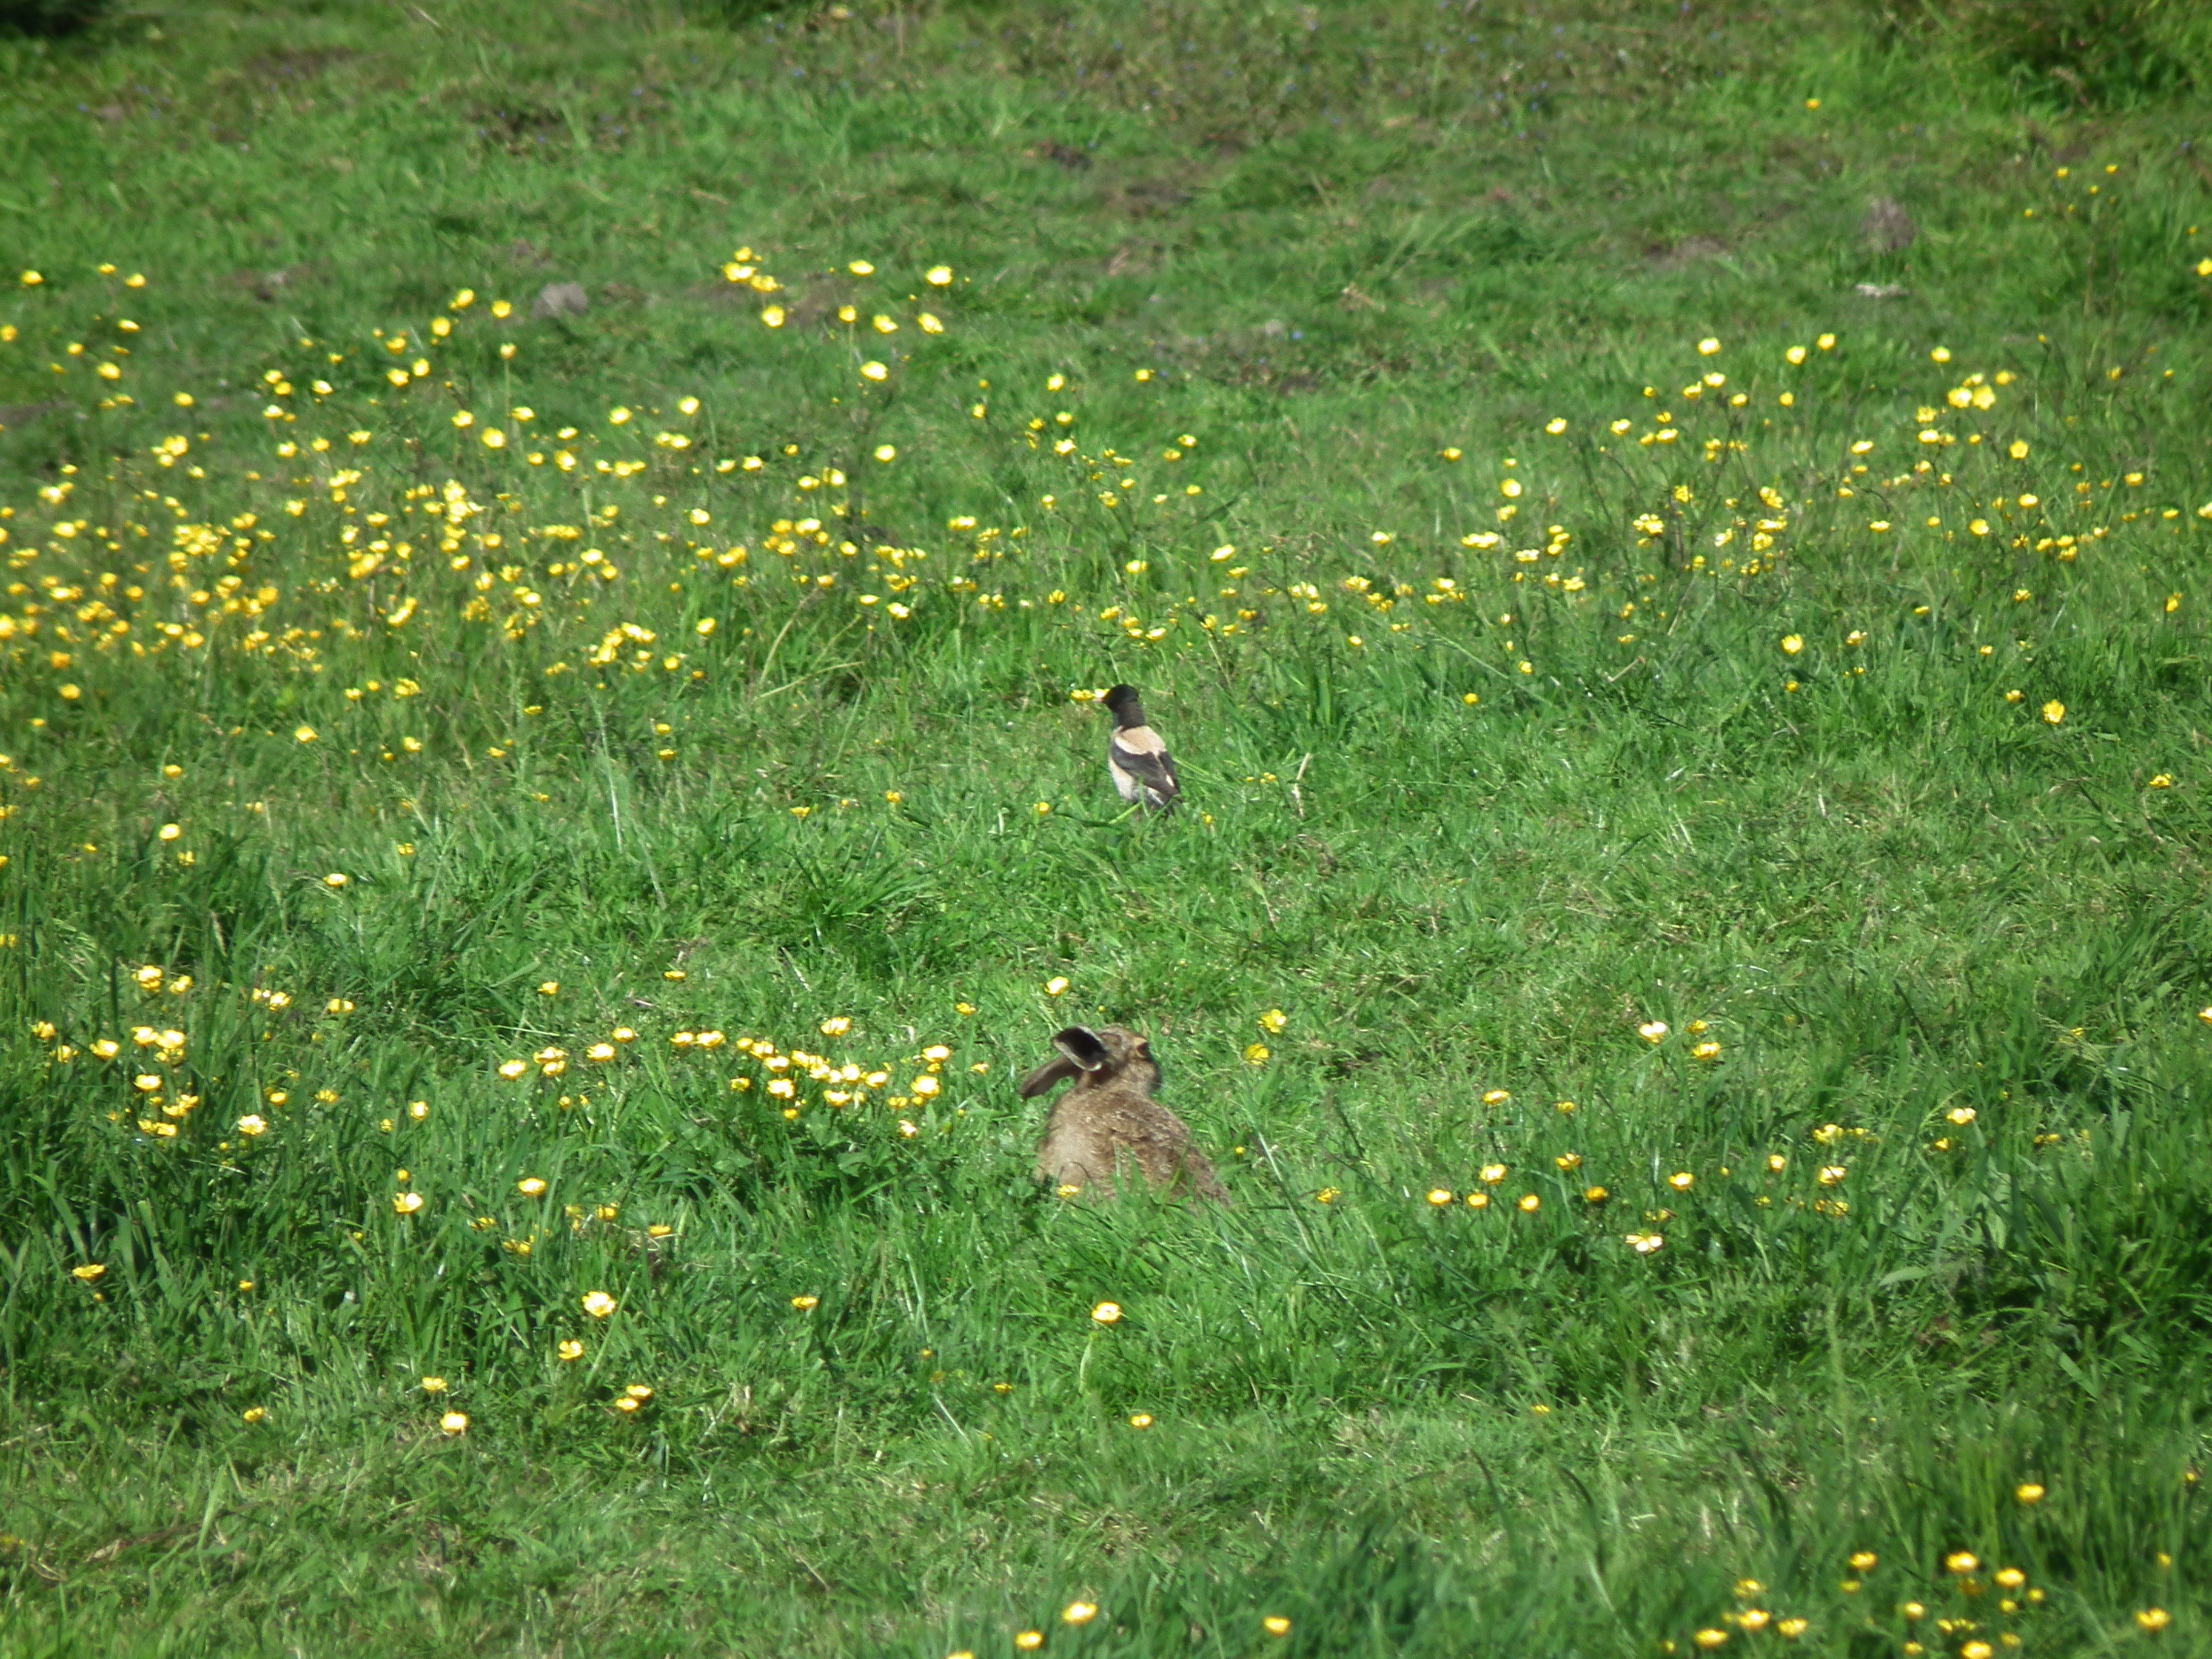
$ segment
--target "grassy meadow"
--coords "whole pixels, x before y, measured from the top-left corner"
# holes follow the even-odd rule
[[[2212,1654],[2205,1463],[2212,1358],[2212,87],[2181,9],[1429,0],[999,0],[679,12],[636,0],[172,4],[61,39],[0,40],[0,1655],[1584,1656]],[[1030,1178],[1045,1105],[1016,1091],[1066,1024],[1139,1027],[1233,1203],[1064,1200]],[[1184,811],[1133,818],[1105,778],[1103,687],[1134,682],[1182,764]]]

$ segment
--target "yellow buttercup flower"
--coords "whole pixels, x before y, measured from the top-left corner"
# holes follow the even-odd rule
[[[586,1313],[596,1318],[605,1319],[616,1311],[618,1304],[612,1296],[603,1291],[594,1291],[584,1294],[581,1298],[581,1305]]]

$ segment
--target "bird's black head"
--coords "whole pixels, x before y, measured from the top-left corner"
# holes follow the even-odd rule
[[[1106,707],[1116,718],[1118,723],[1125,726],[1143,724],[1143,715],[1138,689],[1129,684],[1116,684],[1109,690],[1103,700]]]

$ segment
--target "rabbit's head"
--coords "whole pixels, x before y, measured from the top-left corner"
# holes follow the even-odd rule
[[[1059,1055],[1028,1075],[1019,1089],[1023,1098],[1035,1097],[1069,1078],[1077,1079],[1079,1089],[1119,1086],[1148,1097],[1158,1091],[1161,1073],[1145,1037],[1117,1025],[1096,1030],[1073,1025],[1057,1033],[1053,1041]]]

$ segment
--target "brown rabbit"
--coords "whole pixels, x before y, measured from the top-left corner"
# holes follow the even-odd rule
[[[1227,1197],[1206,1158],[1193,1146],[1187,1125],[1153,1098],[1161,1078],[1146,1039],[1118,1025],[1097,1030],[1067,1027],[1052,1040],[1060,1056],[1034,1071],[1020,1085],[1023,1098],[1035,1097],[1071,1077],[1075,1084],[1054,1106],[1036,1155],[1036,1175],[1058,1188],[1079,1189],[1096,1182],[1115,1191],[1125,1162],[1133,1163],[1155,1188],[1226,1203]]]

